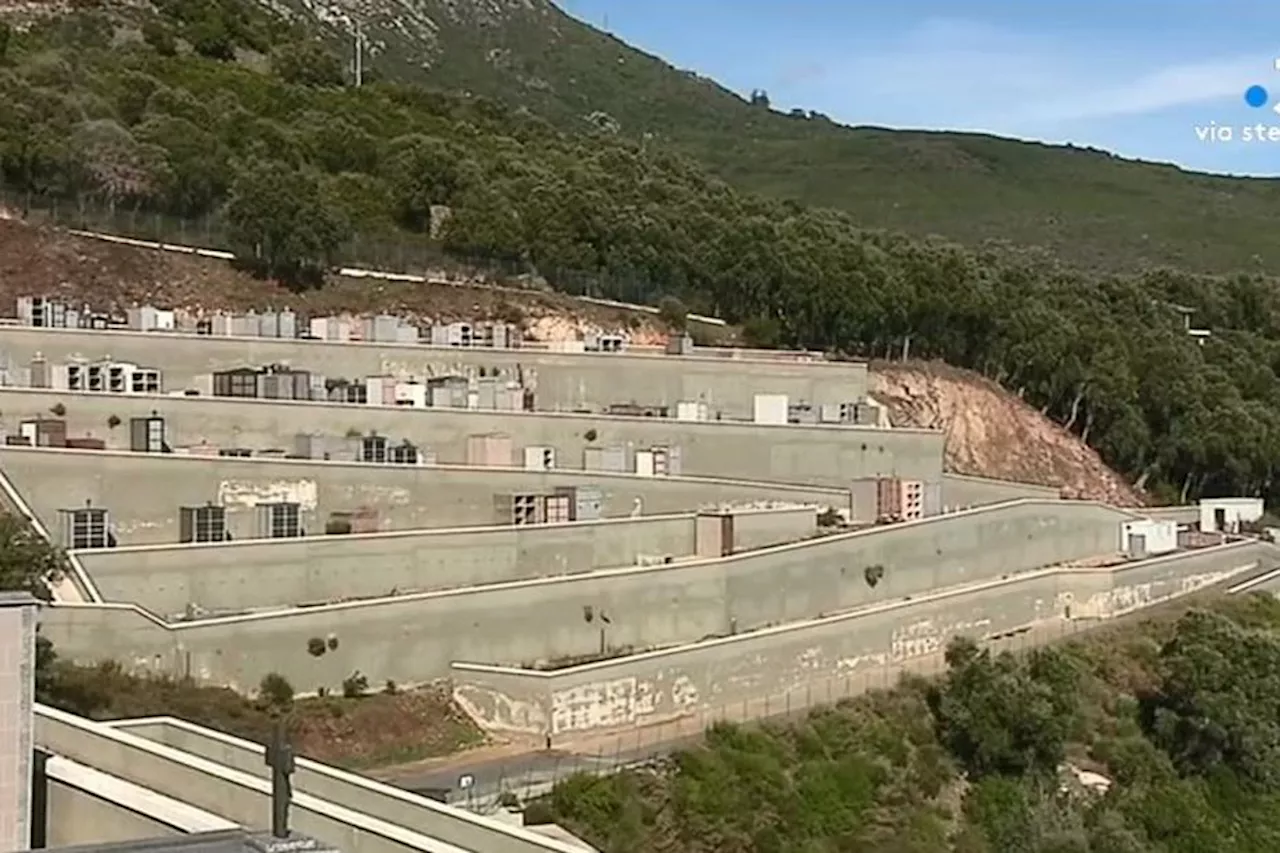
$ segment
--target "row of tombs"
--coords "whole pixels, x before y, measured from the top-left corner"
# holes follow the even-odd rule
[[[205,441],[188,445],[175,445],[170,442],[165,418],[157,414],[127,420],[128,450],[141,453],[163,453],[189,456],[311,460],[404,465],[456,464],[477,467],[521,468],[533,471],[547,471],[562,467],[556,448],[545,445],[530,445],[517,448],[511,435],[497,432],[469,434],[460,459],[441,459],[435,450],[417,445],[408,438],[397,439],[374,433],[363,434],[354,431],[342,436],[313,433],[297,433],[290,448],[250,448],[218,445]],[[637,448],[622,444],[584,447],[580,470],[636,474],[642,476],[679,476],[683,472],[681,447],[674,445],[655,445]],[[98,450],[116,449],[104,438],[70,436],[65,418],[40,416],[19,420],[17,432],[3,436],[5,445],[12,446]],[[123,421],[107,421],[108,431],[124,425]]]
[[[333,377],[283,364],[237,367],[198,376],[190,388],[168,392],[161,368],[103,357],[97,360],[74,358],[54,364],[37,352],[28,365],[18,366],[0,357],[0,386],[89,393],[143,395],[173,394],[242,399],[324,402],[355,405],[507,411],[536,411],[536,373],[521,368],[475,367],[464,369],[442,365],[434,366],[440,373],[422,378],[375,374],[359,378]],[[821,424],[889,427],[887,410],[871,399],[816,405],[781,394],[754,394],[751,422],[763,424]],[[668,418],[684,421],[724,420],[724,413],[699,400],[681,400],[672,406],[624,401],[607,402],[597,407],[602,415]]]

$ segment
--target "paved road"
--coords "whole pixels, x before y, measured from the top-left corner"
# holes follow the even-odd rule
[[[524,799],[544,793],[558,780],[578,772],[606,773],[650,761],[696,743],[701,735],[692,734],[667,740],[647,742],[638,747],[627,748],[625,736],[619,736],[604,754],[566,749],[539,750],[497,757],[479,757],[474,761],[458,760],[445,767],[395,770],[379,775],[387,783],[418,793],[465,805],[481,806],[492,803],[504,791],[509,791]],[[1280,569],[1269,560],[1258,568],[1209,589],[1221,592],[1271,591],[1272,586],[1280,584]],[[1183,605],[1175,600],[1098,623],[1092,627],[1102,628],[1129,621],[1140,620],[1165,607]],[[1045,635],[1044,643],[1066,637],[1051,631]],[[459,782],[465,775],[470,777],[471,785],[464,789]]]
[[[548,790],[557,781],[579,772],[606,773],[628,766],[642,764],[697,742],[699,735],[689,735],[678,739],[647,743],[638,748],[621,745],[601,754],[558,749],[544,750],[457,763],[441,768],[425,768],[379,775],[388,783],[421,794],[438,797],[446,792],[447,801],[461,803],[474,802],[487,803],[505,791],[527,796]],[[470,777],[470,787],[462,788],[463,776]]]

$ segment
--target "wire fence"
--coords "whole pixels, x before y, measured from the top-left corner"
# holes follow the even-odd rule
[[[553,750],[525,755],[507,762],[488,762],[458,769],[448,801],[481,812],[491,811],[506,803],[526,803],[549,792],[557,784],[577,775],[605,776],[624,770],[656,765],[675,751],[697,744],[708,728],[718,723],[782,723],[799,721],[816,709],[896,686],[903,676],[936,677],[946,672],[945,639],[936,636],[908,642],[887,652],[879,660],[861,661],[848,671],[813,680],[779,693],[751,696],[718,705],[702,704],[676,719],[595,736],[585,733],[565,733],[552,741]],[[984,641],[981,645],[996,653],[1006,651],[1019,654],[1138,618],[1149,618],[1154,611],[1144,609],[1129,616],[1103,620],[1061,619],[1044,623],[1032,629]]]
[[[536,277],[530,263],[520,259],[448,252],[425,236],[415,239],[401,232],[389,231],[381,233],[357,233],[334,251],[334,266],[380,270],[391,273],[427,276],[464,274],[495,283],[519,286],[537,277],[546,280],[555,290],[570,295],[648,305],[656,304],[671,291],[640,272],[595,271],[539,266]],[[95,197],[47,195],[0,186],[0,208],[31,222],[148,241],[227,251],[233,246],[227,221],[217,212],[194,217],[177,216],[148,206],[131,203],[109,204]]]

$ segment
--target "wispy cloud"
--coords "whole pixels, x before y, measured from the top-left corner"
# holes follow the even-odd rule
[[[1159,54],[1134,49],[1134,45],[1081,40],[1078,32],[1067,36],[1017,31],[965,20],[935,19],[926,21],[895,42],[873,46],[828,72],[828,79],[841,78],[848,88],[846,98],[865,114],[883,115],[888,123],[922,121],[931,125],[1035,135],[1064,125],[1125,116],[1139,116],[1219,100],[1241,92],[1272,64],[1267,56],[1228,56],[1187,63],[1169,63]]]
[[[1143,72],[1124,82],[1099,85],[1087,91],[1067,91],[1056,97],[1034,106],[1026,112],[1026,118],[1048,122],[1062,122],[1148,114],[1173,108],[1213,102],[1241,93],[1257,77],[1265,59],[1258,57],[1243,57],[1204,62],[1172,65]]]

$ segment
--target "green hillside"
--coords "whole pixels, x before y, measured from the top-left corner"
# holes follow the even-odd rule
[[[1187,173],[1174,167],[1122,160],[1100,151],[1019,142],[973,134],[912,132],[843,127],[817,115],[791,116],[754,106],[711,81],[678,69],[566,15],[548,0],[500,0],[460,3],[449,0],[373,0],[360,8],[375,68],[389,76],[485,96],[527,108],[573,131],[602,125],[634,138],[674,144],[735,186],[775,197],[846,210],[863,226],[940,235],[970,243],[993,239],[1046,247],[1060,257],[1093,268],[1128,271],[1159,263],[1216,273],[1236,269],[1280,271],[1280,245],[1272,236],[1280,226],[1280,180],[1234,179]],[[308,24],[316,24],[300,0],[288,0]],[[327,26],[332,38],[343,32],[344,47],[349,24]]]

